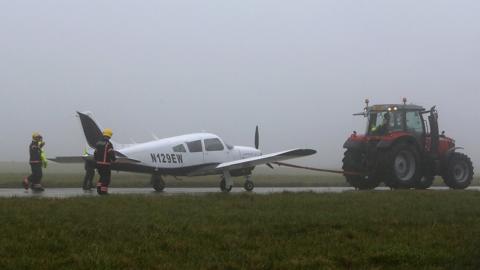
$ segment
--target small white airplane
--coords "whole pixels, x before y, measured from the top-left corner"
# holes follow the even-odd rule
[[[206,133],[197,133],[156,140],[144,143],[126,144],[118,144],[111,140],[118,160],[111,165],[112,170],[130,172],[152,174],[151,183],[154,189],[159,192],[163,191],[166,185],[161,176],[192,176],[221,175],[220,188],[223,192],[230,192],[233,186],[232,177],[247,177],[244,186],[245,190],[251,191],[255,188],[251,176],[252,172],[256,166],[265,164],[272,168],[272,163],[290,159],[313,155],[317,151],[310,149],[296,149],[263,155],[259,149],[259,134],[257,125],[255,136],[255,147],[235,146],[226,143],[217,135]],[[90,148],[84,156],[57,157],[49,160],[59,163],[78,163],[93,158],[94,147],[103,136],[100,128],[89,114],[77,112],[88,144]]]

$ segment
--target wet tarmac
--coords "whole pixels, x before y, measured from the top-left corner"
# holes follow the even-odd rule
[[[26,191],[22,189],[0,189],[0,197],[4,198],[21,197],[59,198],[84,197],[89,197],[98,196],[95,191],[84,191],[79,188],[48,188],[42,193],[30,191]],[[109,189],[109,194],[133,194],[138,195],[161,196],[188,195],[203,195],[213,193],[220,193],[219,188],[166,188],[163,192],[157,193],[151,188],[113,188]],[[252,193],[257,194],[267,194],[288,192],[297,193],[305,192],[322,193],[340,193],[354,191],[354,189],[349,187],[256,187]],[[237,194],[247,192],[242,188],[238,187],[232,189],[231,193]],[[444,191],[449,189],[445,187],[435,187],[430,189],[431,190]],[[470,187],[468,190],[480,191],[480,187]],[[389,188],[377,188],[376,191],[389,191]]]

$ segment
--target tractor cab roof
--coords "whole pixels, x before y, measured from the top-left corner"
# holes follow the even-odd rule
[[[390,111],[400,111],[398,110],[407,111],[421,111],[422,113],[426,109],[422,107],[417,105],[409,104],[378,104],[380,105],[375,105],[365,108],[364,112],[355,114],[353,115],[362,115],[366,116],[370,113],[374,113]]]
[[[368,112],[381,112],[395,110],[418,111],[425,111],[425,108],[421,107],[421,106],[409,104],[410,105],[402,104],[384,104],[382,105],[374,105],[367,108]]]

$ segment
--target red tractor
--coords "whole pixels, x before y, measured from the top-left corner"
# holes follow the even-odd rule
[[[467,155],[457,152],[460,148],[455,146],[455,140],[439,133],[438,122],[438,114],[434,106],[429,111],[418,105],[408,105],[405,98],[403,104],[378,105],[370,106],[367,99],[365,111],[356,115],[361,115],[368,119],[366,135],[359,135],[355,131],[343,146],[346,150],[343,162],[343,168],[347,182],[352,186],[358,189],[373,189],[379,186],[382,182],[388,187],[398,189],[426,189],[430,187],[437,175],[441,176],[447,186],[453,189],[466,189],[471,183],[474,175],[472,162]]]

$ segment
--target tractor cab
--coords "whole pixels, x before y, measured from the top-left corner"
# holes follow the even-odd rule
[[[425,134],[425,127],[422,114],[425,110],[423,107],[412,105],[376,105],[371,107],[367,107],[365,115],[368,120],[368,122],[366,134],[370,136],[385,136],[397,132],[408,132],[420,135]]]

